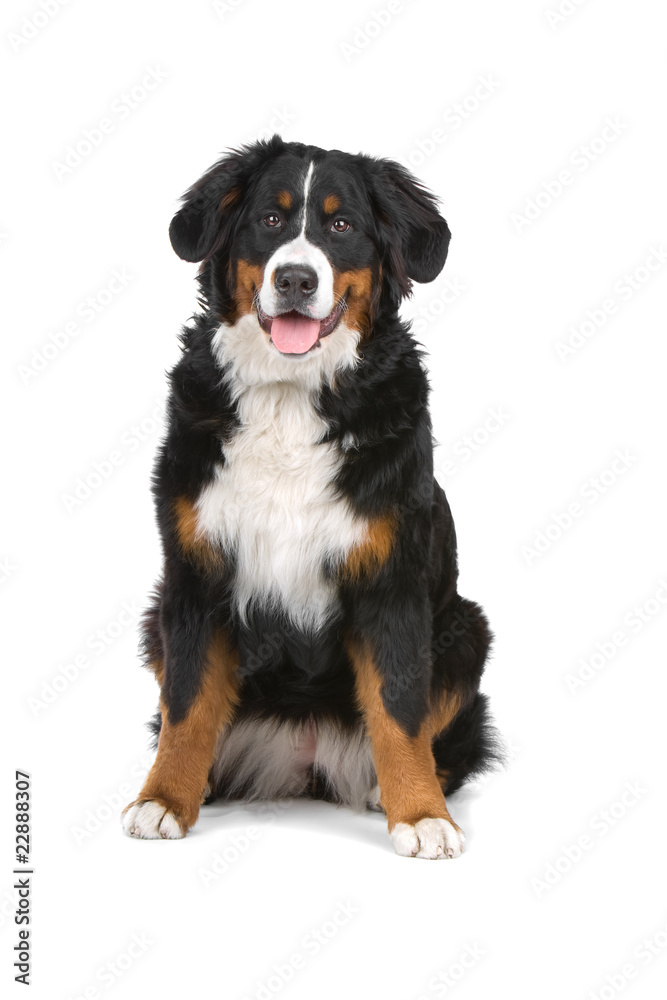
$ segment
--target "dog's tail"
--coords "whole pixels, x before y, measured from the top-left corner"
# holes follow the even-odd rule
[[[490,717],[487,696],[478,692],[469,705],[459,712],[446,730],[434,738],[433,747],[437,770],[446,776],[443,782],[443,791],[448,794],[460,788],[463,783],[483,773],[498,769],[506,764],[507,756],[504,744]]]

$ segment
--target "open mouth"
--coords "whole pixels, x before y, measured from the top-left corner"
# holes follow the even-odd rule
[[[287,355],[303,355],[321,347],[321,340],[334,331],[346,306],[346,300],[343,296],[328,316],[323,319],[315,319],[295,310],[271,317],[264,313],[258,301],[255,301],[259,321],[264,331],[270,335],[271,341],[280,353]]]

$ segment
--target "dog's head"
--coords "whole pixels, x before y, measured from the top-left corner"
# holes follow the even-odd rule
[[[278,136],[247,146],[222,158],[187,192],[169,230],[175,252],[186,261],[201,261],[200,281],[210,314],[235,333],[228,337],[227,350],[250,352],[288,377],[289,365],[319,366],[328,354],[329,360],[356,355],[357,341],[371,336],[378,315],[396,312],[402,298],[410,293],[412,281],[432,282],[444,265],[451,233],[438,212],[433,198],[399,163],[294,143],[285,143]]]

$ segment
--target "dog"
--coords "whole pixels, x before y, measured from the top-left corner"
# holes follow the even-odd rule
[[[181,839],[197,820],[201,804],[216,799],[271,799],[304,796],[384,811],[395,851],[403,856],[445,860],[461,855],[465,837],[448,812],[445,796],[498,760],[498,741],[479,684],[492,638],[482,608],[457,594],[456,538],[448,502],[434,475],[427,377],[418,347],[398,311],[413,282],[433,282],[445,263],[451,234],[433,196],[399,163],[273,138],[229,151],[189,189],[170,226],[170,241],[180,259],[199,263],[200,311],[182,333],[182,356],[170,374],[167,430],[154,469],[153,490],[164,555],[163,574],[143,621],[143,652],[160,685],[156,759],[138,798],[123,811],[124,832],[141,839]]]

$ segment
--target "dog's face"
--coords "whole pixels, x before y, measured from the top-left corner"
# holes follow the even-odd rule
[[[436,210],[433,198],[397,163],[294,143],[286,144],[276,136],[268,142],[257,143],[222,159],[187,192],[183,206],[171,222],[170,235],[175,250],[183,259],[203,262],[200,278],[212,314],[235,333],[228,338],[227,350],[250,352],[261,361],[279,367],[283,377],[289,377],[290,366],[306,363],[318,368],[327,356],[329,361],[354,356],[358,341],[371,335],[379,311],[395,312],[402,297],[410,292],[411,280],[432,281],[443,267],[449,242],[449,229]]]

